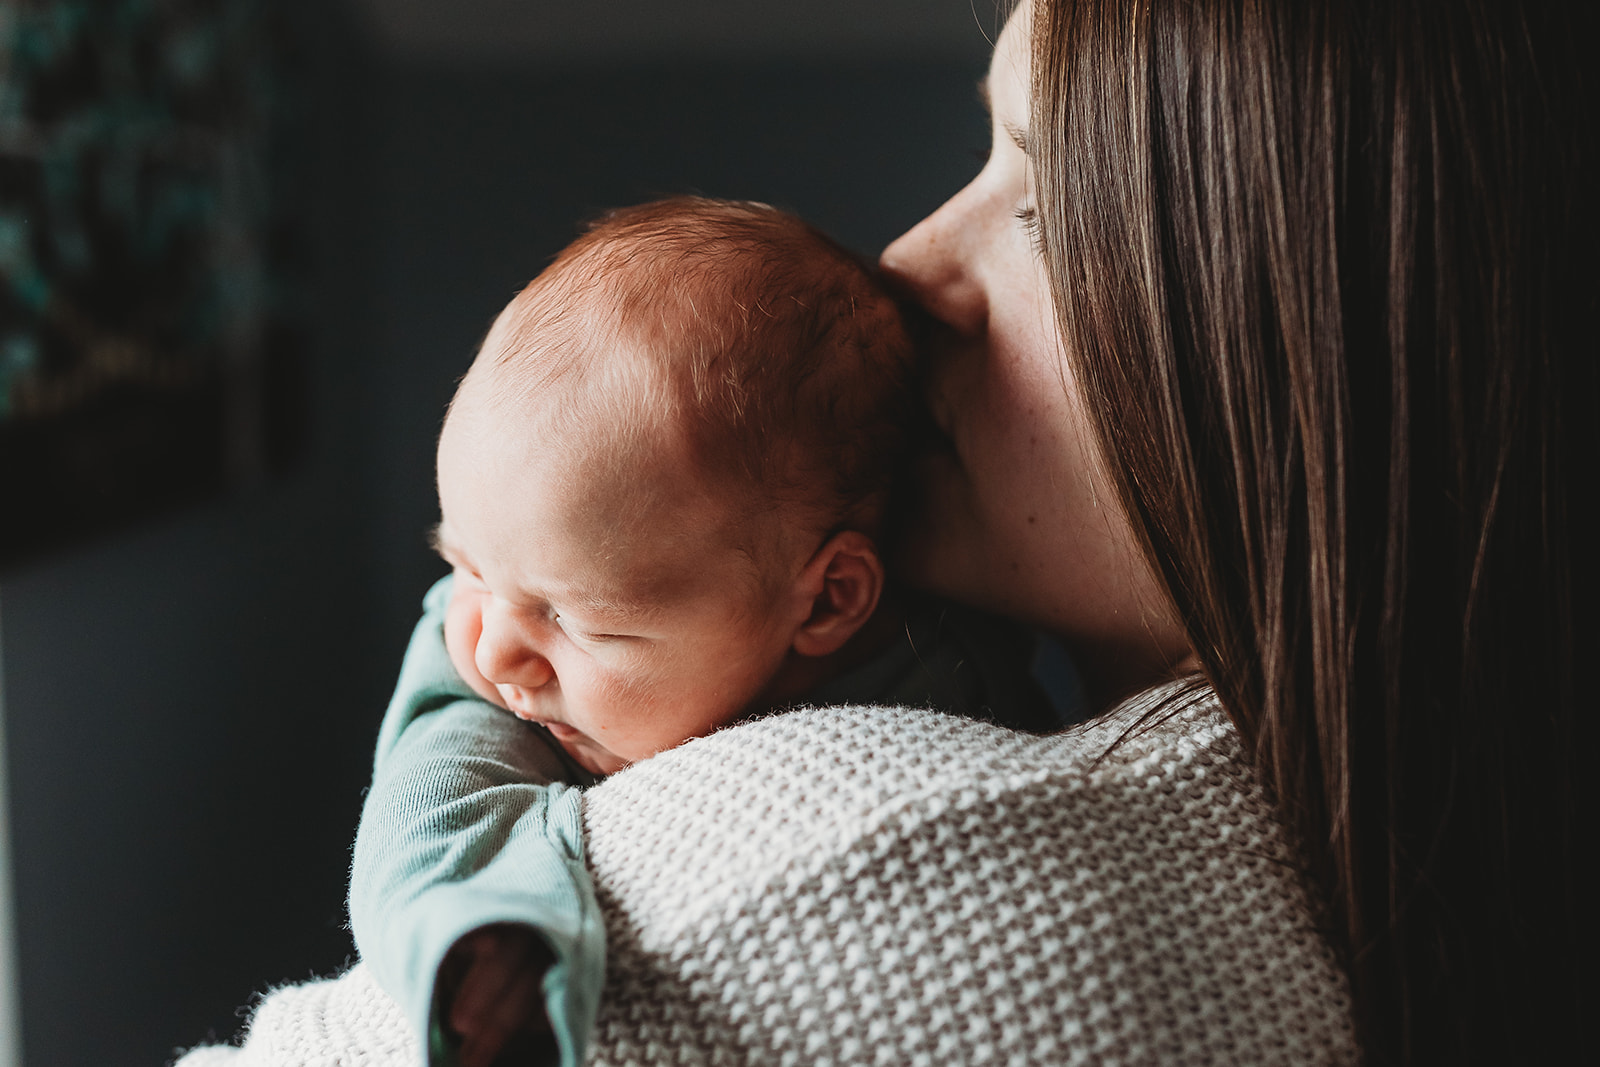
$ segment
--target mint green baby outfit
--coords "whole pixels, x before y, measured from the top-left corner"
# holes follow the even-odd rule
[[[450,946],[468,932],[490,923],[522,923],[538,931],[556,960],[543,981],[546,1005],[564,1067],[578,1067],[595,1018],[606,965],[603,927],[584,858],[581,810],[582,788],[597,780],[569,758],[548,732],[484,701],[455,673],[444,644],[443,623],[452,581],[447,576],[428,591],[379,734],[372,785],[365,800],[353,858],[350,895],[351,925],[359,952],[383,988],[400,1004],[436,1067],[452,1058],[433,1013],[435,977]],[[1061,724],[1029,673],[1031,642],[1017,627],[937,601],[912,600],[903,639],[874,660],[815,689],[796,704],[934,707],[1037,733]]]

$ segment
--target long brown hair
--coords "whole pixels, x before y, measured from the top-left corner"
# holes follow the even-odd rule
[[[1576,31],[1559,6],[1467,0],[1036,0],[1031,143],[1043,248],[1063,335],[1127,509],[1185,622],[1206,674],[1242,734],[1300,845],[1348,967],[1366,1054],[1376,1062],[1541,1061],[1573,1048],[1586,995],[1590,921],[1576,897],[1575,849],[1596,844],[1576,777],[1577,731],[1596,713],[1595,684],[1578,678],[1575,655],[1596,651],[1595,527],[1581,498],[1597,491],[1597,345],[1594,137]]]

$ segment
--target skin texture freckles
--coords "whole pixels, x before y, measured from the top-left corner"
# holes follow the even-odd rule
[[[881,265],[893,282],[937,319],[930,355],[929,407],[948,441],[923,459],[918,473],[924,520],[912,523],[900,562],[910,581],[950,597],[1029,622],[1054,633],[1077,651],[1093,695],[1103,701],[1125,694],[1169,671],[1188,654],[1187,643],[1113,495],[1058,337],[1043,266],[1033,243],[1030,168],[1025,149],[1029,114],[1029,4],[1021,4],[999,40],[985,86],[994,124],[990,158],[976,179],[882,253]]]

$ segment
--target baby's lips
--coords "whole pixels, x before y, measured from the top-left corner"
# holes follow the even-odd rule
[[[523,720],[546,728],[553,737],[561,741],[587,740],[586,736],[580,731],[566,724],[542,718],[529,708],[517,706],[522,702],[514,699],[507,699],[507,705],[514,715]]]
[[[535,716],[530,705],[530,701],[526,700],[522,691],[516,686],[505,684],[496,684],[495,688],[500,698],[500,703],[518,717],[526,721],[535,722],[539,721]]]
[[[553,722],[545,722],[544,725],[557,740],[566,741],[583,740],[586,736],[581,732],[563,723]]]

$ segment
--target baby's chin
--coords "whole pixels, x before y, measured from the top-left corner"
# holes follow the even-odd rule
[[[513,709],[504,697],[484,680],[483,685],[488,687],[487,693],[478,685],[473,686],[487,699],[522,721],[541,727],[567,754],[572,760],[591,773],[601,776],[607,776],[626,767],[635,761],[618,756],[596,743],[586,734],[566,724],[538,719],[534,715]]]
[[[567,738],[556,737],[557,741],[572,759],[589,772],[603,777],[617,772],[630,765],[633,761],[622,758],[594,743],[584,735],[579,734],[575,737]]]

